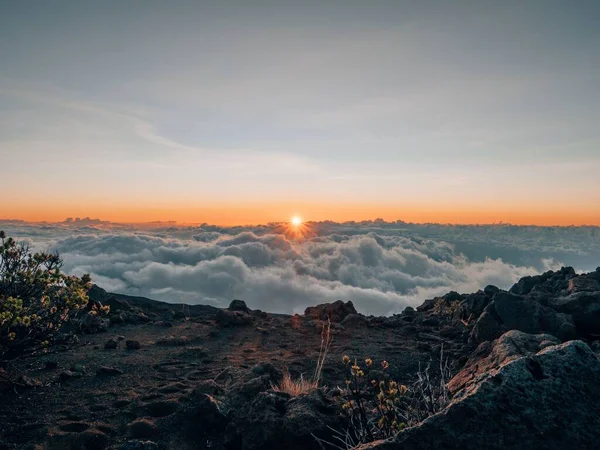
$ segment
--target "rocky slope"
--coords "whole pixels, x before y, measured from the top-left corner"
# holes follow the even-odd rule
[[[112,306],[107,318],[84,314],[51,354],[11,362],[0,379],[11,378],[17,383],[0,382],[0,449],[245,449],[319,449],[316,437],[333,441],[332,430],[345,430],[336,387],[346,381],[341,356],[389,361],[391,377],[408,384],[421,366],[438,357],[442,346],[456,376],[447,384],[453,398],[444,410],[389,440],[367,444],[362,447],[388,449],[474,448],[596,448],[600,427],[595,426],[600,410],[600,363],[594,351],[600,348],[600,270],[579,276],[569,267],[522,279],[506,293],[491,285],[474,294],[451,293],[390,317],[366,317],[357,313],[349,302],[307,308],[305,315],[285,316],[253,310],[237,299],[226,310],[203,306],[174,305],[108,293],[96,287],[89,293],[93,301]],[[312,376],[319,353],[322,326],[329,318],[334,339],[323,369],[322,388],[295,397],[273,390],[287,369],[294,378]]]

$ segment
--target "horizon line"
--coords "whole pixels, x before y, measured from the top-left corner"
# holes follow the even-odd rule
[[[175,220],[160,220],[136,222],[118,221],[104,220],[99,218],[83,217],[69,218],[62,221],[40,220],[38,221],[13,218],[0,218],[0,223],[14,222],[30,224],[76,225],[87,222],[88,224],[131,225],[169,225],[180,227],[203,226],[214,226],[224,228],[249,227],[267,227],[273,225],[278,225],[291,222],[289,220],[273,221],[262,223],[242,223],[234,225],[229,225],[206,222],[182,222]],[[390,224],[420,225],[424,226],[428,225],[451,226],[479,226],[483,227],[502,226],[507,226],[527,228],[600,228],[600,224],[582,224],[578,225],[572,224],[567,225],[549,224],[537,224],[533,223],[523,224],[519,224],[501,221],[497,222],[485,222],[481,223],[471,222],[418,222],[405,221],[401,219],[391,220],[382,219],[378,217],[374,219],[350,220],[345,221],[325,220],[302,220],[306,224],[322,224],[331,223],[339,225],[369,223]]]

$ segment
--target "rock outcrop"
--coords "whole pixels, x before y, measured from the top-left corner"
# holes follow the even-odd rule
[[[226,438],[226,449],[269,450],[287,449],[292,450],[317,450],[321,448],[315,437],[332,440],[332,429],[342,427],[342,422],[338,405],[321,390],[315,390],[309,393],[293,397],[281,392],[275,392],[270,390],[259,393],[246,407],[243,414],[238,415],[228,427]]]
[[[551,298],[548,301],[548,305],[552,308],[562,313],[568,314],[572,316],[578,333],[583,336],[589,338],[596,338],[600,337],[600,290],[594,291],[575,290],[572,294],[563,297]]]
[[[516,330],[510,330],[492,343],[488,341],[482,343],[472,355],[466,364],[458,374],[454,376],[448,384],[448,388],[452,394],[476,382],[480,381],[492,371],[498,369],[509,362],[522,357],[535,354],[547,347],[560,344],[560,342],[556,337],[546,334],[539,334],[535,335],[529,334]]]
[[[331,320],[331,322],[341,322],[348,316],[352,314],[358,314],[351,300],[345,303],[340,300],[333,303],[322,304],[312,307],[306,308],[304,315],[317,320]]]
[[[577,335],[573,318],[567,314],[560,313],[551,308],[544,306],[536,300],[503,292],[498,292],[494,296],[492,301],[483,311],[474,326],[470,338],[471,342],[475,344],[496,339],[505,332],[511,330],[519,330],[531,334],[549,333],[564,341],[575,338]]]
[[[460,373],[461,383],[451,381],[456,386],[463,385],[447,408],[426,420],[418,426],[407,429],[394,440],[363,445],[360,449],[397,450],[410,450],[440,448],[449,450],[482,449],[557,449],[572,448],[595,449],[600,439],[600,428],[597,423],[600,412],[600,361],[585,343],[576,341],[545,347],[546,336],[527,337],[519,333],[513,333],[498,340],[487,359],[475,373],[480,375],[473,378]],[[542,349],[533,354],[536,347]]]

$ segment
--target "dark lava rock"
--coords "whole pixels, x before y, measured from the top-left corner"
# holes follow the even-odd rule
[[[143,439],[152,437],[158,433],[158,428],[154,423],[149,420],[145,419],[138,419],[131,423],[127,426],[129,435],[134,438]]]
[[[13,387],[11,382],[10,382],[8,374],[1,367],[0,370],[0,394],[7,392],[9,392]]]
[[[119,375],[123,374],[123,371],[119,369],[114,367],[105,366],[101,366],[96,370],[96,374],[99,376],[112,376]]]
[[[267,362],[260,362],[253,367],[250,371],[253,375],[260,376],[267,375],[272,383],[280,383],[283,377],[283,373],[272,364]]]
[[[484,291],[479,291],[475,293],[467,295],[465,299],[459,303],[458,310],[458,318],[469,321],[476,320],[491,301],[492,296]]]
[[[555,294],[568,289],[570,279],[576,276],[574,269],[571,267],[564,267],[557,271],[548,271],[543,274],[534,276],[527,276],[522,278],[510,288],[509,292],[518,295],[527,295],[529,294],[537,296],[551,294]]]
[[[31,388],[33,388],[41,386],[41,382],[38,380],[25,375],[22,375],[18,378],[17,383],[18,383],[20,387]]]
[[[339,413],[339,407],[333,399],[327,396],[320,390],[315,390],[307,394],[303,394],[293,398],[284,393],[269,391],[260,393],[244,410],[242,414],[235,417],[227,428],[226,439],[226,448],[233,449],[241,448],[249,450],[270,449],[308,450],[321,448],[315,437],[332,441],[332,428],[336,429],[341,426],[341,417]]]
[[[421,305],[417,306],[416,310],[419,312],[425,312],[433,309],[434,308],[435,300],[437,299],[426,299]]]
[[[516,330],[512,330],[507,332],[492,343],[488,341],[481,344],[471,356],[467,363],[461,370],[448,384],[449,390],[453,393],[458,391],[473,382],[479,381],[490,372],[497,369],[513,360],[526,356],[533,355],[547,347],[560,344],[560,341],[554,336],[547,334],[541,334],[533,335]]]
[[[162,427],[168,429],[174,429],[181,430],[187,438],[196,441],[201,441],[209,437],[222,437],[229,421],[228,415],[228,411],[224,403],[212,396],[207,394],[192,395],[181,398],[181,406],[177,413],[163,420]]]
[[[254,320],[253,316],[245,312],[239,311],[219,310],[216,315],[216,321],[220,326],[225,327],[230,327],[251,325]]]
[[[229,394],[230,399],[236,399],[231,402],[237,405],[238,404],[250,400],[260,393],[265,391],[271,388],[272,384],[270,375],[266,374],[251,379],[240,384],[236,384],[231,387]]]
[[[421,325],[428,326],[436,327],[440,325],[440,320],[438,317],[432,316],[430,317],[424,318],[420,323]]]
[[[117,349],[118,345],[118,341],[115,339],[110,339],[105,343],[104,348],[107,349]]]
[[[50,360],[45,362],[44,367],[47,370],[54,370],[58,368],[58,362]]]
[[[506,331],[514,329],[534,334],[549,333],[564,341],[572,339],[576,336],[575,326],[571,316],[557,312],[550,308],[543,306],[535,300],[507,293],[501,292],[494,296],[493,301],[486,307],[476,323],[471,333],[470,341],[476,345],[484,341],[491,341],[499,337]]]
[[[134,440],[130,440],[125,443],[121,448],[121,450],[159,450],[159,446],[155,442],[149,441]]]
[[[547,305],[559,312],[572,315],[578,333],[586,337],[596,338],[600,333],[600,291],[593,292],[579,291],[564,297],[550,298]]]
[[[175,337],[177,336],[169,336],[160,339],[156,341],[156,345],[163,346],[184,346],[188,344],[189,343],[189,339],[185,336]]]
[[[70,370],[66,370],[62,372],[61,372],[59,376],[61,380],[65,381],[76,378],[80,378],[84,375],[80,372],[78,372]]]
[[[487,285],[483,290],[484,294],[489,297],[493,297],[494,295],[500,291],[500,290],[497,286],[493,285]]]
[[[244,301],[240,300],[234,299],[230,304],[228,308],[231,311],[239,311],[247,313],[251,312]]]
[[[325,320],[329,319],[333,322],[340,322],[350,314],[358,314],[351,301],[344,303],[341,299],[332,303],[322,304],[312,307],[307,307],[303,315],[319,320]]]
[[[109,440],[106,434],[98,430],[93,429],[89,429],[82,432],[77,435],[74,440],[71,449],[74,450],[104,450],[108,445]]]
[[[93,314],[90,312],[86,312],[83,316],[78,322],[79,328],[83,333],[92,334],[106,331],[109,324],[109,320],[101,318],[98,314]]]
[[[126,340],[125,344],[127,349],[132,350],[137,350],[141,348],[139,341],[135,340]]]
[[[409,450],[441,448],[448,450],[478,450],[483,448],[491,450],[561,449],[572,448],[591,449],[596,448],[600,439],[600,429],[597,422],[600,412],[600,362],[588,346],[580,341],[572,341],[564,344],[547,347],[535,354],[497,363],[497,368],[492,369],[457,393],[447,408],[416,426],[405,430],[393,440],[364,445],[359,449],[398,450]]]
[[[453,302],[457,301],[459,302],[463,300],[465,296],[460,294],[455,291],[451,291],[441,297],[437,297],[433,299],[427,299],[419,306],[415,309],[419,312],[425,312],[433,310],[435,303],[440,299],[444,300],[447,305],[449,305]]]
[[[416,314],[416,310],[412,307],[411,306],[406,306],[402,312],[402,315],[410,316],[414,316]]]
[[[192,393],[193,396],[200,396],[204,394],[215,395],[221,395],[224,393],[224,389],[217,383],[213,380],[204,380],[197,383]]]
[[[267,319],[268,317],[268,313],[258,309],[254,310],[252,310],[251,314],[256,318],[263,319]]]
[[[58,427],[61,431],[70,432],[81,432],[86,430],[90,428],[90,425],[84,422],[67,422],[62,424]]]
[[[568,293],[571,294],[577,292],[591,292],[600,291],[600,281],[590,276],[583,275],[581,276],[577,276],[569,280],[568,289]]]
[[[152,417],[165,417],[170,415],[174,413],[179,408],[179,404],[177,401],[169,400],[159,400],[161,401],[152,402],[145,405],[145,409],[148,415]]]
[[[344,327],[348,329],[359,328],[364,328],[368,326],[368,321],[366,317],[361,314],[350,314],[344,318],[341,323]]]

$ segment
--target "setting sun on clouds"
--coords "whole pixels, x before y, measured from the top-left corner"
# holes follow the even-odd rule
[[[301,217],[297,216],[293,216],[290,222],[291,222],[292,225],[297,226],[301,225],[302,224],[302,220]]]

